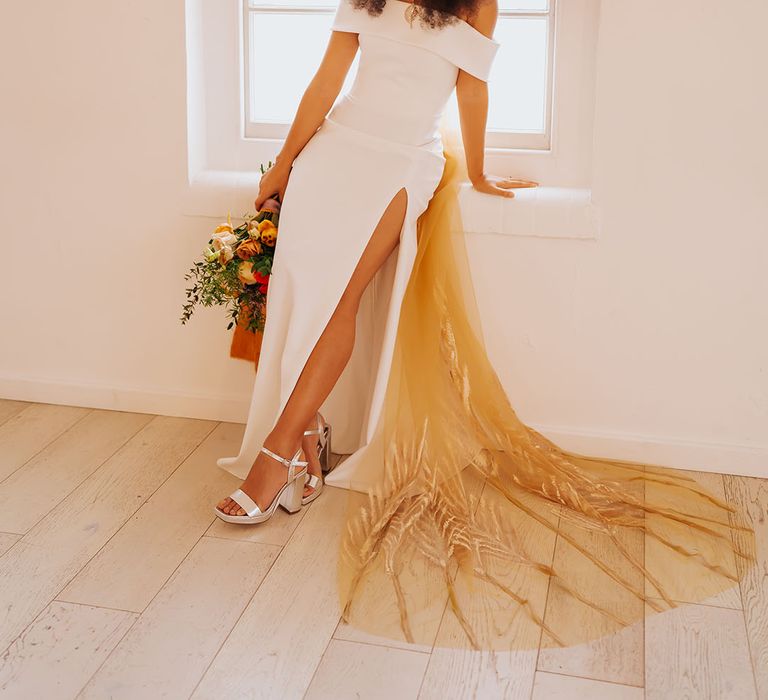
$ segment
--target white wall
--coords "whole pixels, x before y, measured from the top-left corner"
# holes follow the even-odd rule
[[[679,0],[675,3],[604,0],[600,27],[593,193],[603,221],[600,236],[594,241],[472,235],[469,244],[489,350],[520,417],[571,448],[584,452],[736,473],[768,474],[767,202],[768,106],[760,81],[768,50],[761,34],[768,21],[768,6],[755,0]],[[0,32],[2,76],[0,224],[4,255],[0,288],[0,396],[230,420],[244,420],[254,372],[246,362],[229,359],[225,316],[217,310],[199,312],[186,327],[179,324],[185,273],[207,238],[212,220],[188,216],[184,2],[58,2],[42,1],[3,8]]]

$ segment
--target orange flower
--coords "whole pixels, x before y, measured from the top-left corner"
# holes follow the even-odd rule
[[[237,248],[235,252],[241,260],[247,260],[256,255],[261,254],[262,250],[261,244],[257,240],[249,239],[245,239]]]

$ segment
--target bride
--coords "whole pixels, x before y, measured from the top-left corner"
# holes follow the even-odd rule
[[[501,634],[496,614],[473,616],[470,611],[487,607],[495,597],[520,610],[556,644],[577,643],[604,626],[585,625],[580,612],[550,620],[530,596],[526,576],[540,576],[569,601],[569,611],[587,610],[616,629],[681,600],[698,601],[731,586],[743,576],[753,534],[734,517],[732,507],[690,478],[627,462],[601,460],[567,452],[519,420],[485,352],[469,273],[457,193],[466,178],[483,194],[512,198],[515,188],[537,186],[535,182],[487,174],[483,163],[488,101],[487,79],[499,44],[492,38],[497,18],[496,0],[340,0],[325,56],[303,97],[277,161],[261,178],[256,208],[275,194],[281,202],[278,238],[267,300],[264,333],[245,433],[238,456],[219,458],[218,465],[244,480],[238,489],[213,507],[219,519],[250,524],[267,521],[280,505],[294,513],[322,493],[331,431],[319,409],[332,418],[337,452],[350,455],[324,480],[348,491],[351,505],[342,543],[339,576],[343,619],[376,632],[431,644],[445,605],[449,604],[470,646],[509,645],[514,625]],[[445,105],[456,89],[463,149],[452,146],[453,136],[440,128]],[[680,561],[660,571],[645,562],[644,541]],[[358,48],[361,61],[351,89],[335,102]],[[563,566],[553,564],[553,541],[571,549]]]
[[[253,441],[254,423],[269,429],[240,489],[217,504],[216,515],[232,522],[255,523],[269,519],[280,501],[291,512],[319,495],[323,482],[318,450],[327,455],[327,427],[319,411],[347,364],[353,351],[357,315],[363,293],[396,248],[415,245],[415,219],[425,209],[443,171],[442,143],[437,128],[445,105],[455,86],[460,116],[468,176],[475,190],[492,195],[514,197],[513,188],[536,186],[535,182],[489,175],[484,168],[484,143],[488,105],[487,75],[498,44],[492,37],[497,18],[496,0],[437,0],[421,5],[395,0],[341,0],[323,60],[303,96],[291,128],[273,166],[262,177],[255,205],[257,210],[275,193],[281,202],[280,233],[267,303],[267,321],[254,391],[254,401],[244,446]],[[331,314],[313,347],[297,348],[288,333],[303,339],[317,336],[299,327]],[[361,52],[360,68],[350,92],[329,113],[359,48]],[[381,361],[390,353],[400,300],[396,292],[390,300],[389,337],[380,351]],[[310,350],[297,381],[287,381],[278,389],[273,385],[276,375],[300,370],[299,357],[285,356],[290,350],[299,355]],[[398,283],[407,279],[411,250],[398,254]],[[330,231],[316,221],[327,209],[335,213]],[[262,410],[277,393],[286,399],[280,410]],[[382,206],[382,197],[396,188],[396,193]],[[371,215],[382,212],[377,222]]]

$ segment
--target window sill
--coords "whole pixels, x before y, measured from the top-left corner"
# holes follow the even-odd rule
[[[593,239],[597,237],[599,226],[598,210],[591,200],[591,189],[541,186],[528,189],[516,189],[514,199],[480,193],[468,182],[462,185],[459,196],[464,228],[468,233],[557,238]]]
[[[536,188],[516,190],[514,199],[484,194],[473,189],[470,182],[462,183],[459,196],[463,225],[467,233],[551,238],[586,239],[597,239],[599,227],[598,211],[591,199],[591,190],[582,188],[540,186]],[[207,170],[199,173],[188,186],[183,203],[183,215],[223,220],[229,212],[236,219],[253,210],[253,201],[261,174],[253,171],[221,171]]]

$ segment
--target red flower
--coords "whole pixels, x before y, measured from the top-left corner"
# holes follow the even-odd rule
[[[253,275],[255,279],[257,284],[259,284],[259,291],[266,295],[268,287],[269,281],[269,275],[265,275],[259,272],[254,272]]]

